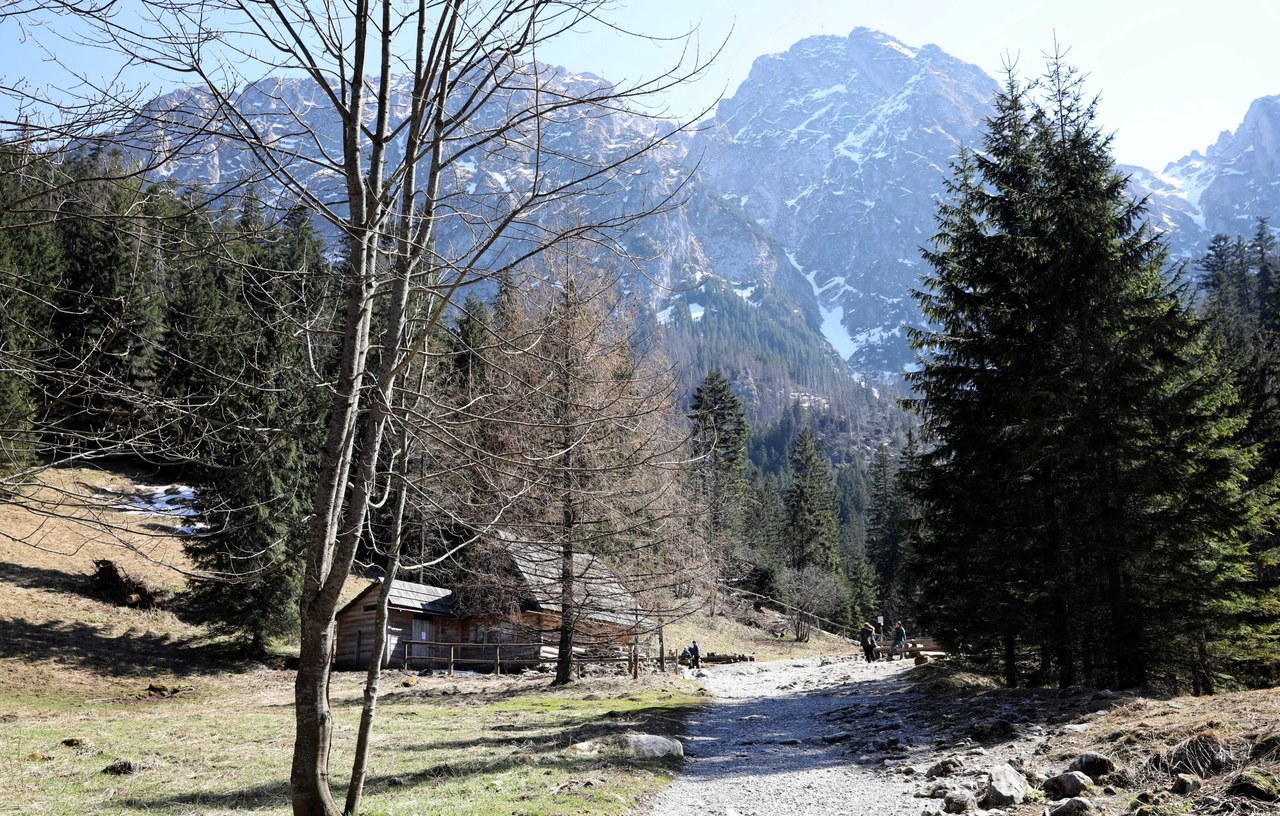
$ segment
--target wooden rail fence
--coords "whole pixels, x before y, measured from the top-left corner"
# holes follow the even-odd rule
[[[442,664],[450,676],[454,674],[455,667],[475,666],[489,668],[495,675],[502,674],[502,663],[525,665],[552,662],[557,659],[557,647],[544,643],[452,643],[417,640],[406,640],[403,668],[410,669],[416,664],[426,663],[429,669]],[[658,662],[656,658],[642,657],[636,644],[628,646],[626,656],[612,657],[576,654],[572,657],[576,672],[580,677],[586,664],[626,664],[633,677],[638,677],[640,664],[644,662]],[[415,654],[415,647],[426,647],[426,654]],[[472,657],[464,655],[481,651],[481,655]]]

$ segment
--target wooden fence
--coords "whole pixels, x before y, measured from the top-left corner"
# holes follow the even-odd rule
[[[403,668],[408,669],[423,665],[427,668],[444,667],[449,675],[453,675],[455,667],[480,667],[491,670],[495,675],[502,673],[503,663],[525,666],[540,663],[555,662],[557,658],[557,647],[544,643],[452,643],[415,640],[406,640]],[[612,664],[625,663],[633,677],[638,677],[640,664],[644,662],[657,662],[656,658],[641,657],[637,644],[630,644],[625,656],[611,657],[574,654],[573,661],[576,673],[581,677],[585,664]],[[425,647],[425,653],[415,653],[415,647]]]

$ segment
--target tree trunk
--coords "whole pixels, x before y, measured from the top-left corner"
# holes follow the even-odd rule
[[[332,716],[329,704],[328,691],[334,634],[332,625],[320,626],[304,618],[298,670],[295,682],[295,713],[296,729],[291,772],[291,799],[293,816],[340,816],[340,812],[332,798],[329,783],[328,761],[332,734]]]
[[[1019,680],[1017,664],[1017,637],[1012,628],[1007,628],[1002,636],[1004,678],[1006,686],[1010,688],[1017,687]]]
[[[565,536],[561,550],[561,617],[555,685],[563,685],[569,683],[572,678],[573,645],[574,637],[574,607],[573,596],[574,574],[573,563],[574,547],[572,537],[573,512],[571,507],[565,507]]]

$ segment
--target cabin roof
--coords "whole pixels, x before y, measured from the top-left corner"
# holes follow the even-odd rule
[[[398,580],[393,580],[388,600],[389,606],[433,615],[453,615],[453,594],[451,590],[428,585]]]
[[[451,590],[423,584],[399,580],[393,580],[388,600],[388,608],[425,614],[456,617],[453,608],[453,594]],[[363,590],[336,614],[341,615],[357,605],[368,603],[382,585],[384,579],[377,579]]]
[[[636,601],[598,557],[588,553],[575,553],[573,559],[573,592],[576,605],[583,618],[631,627],[647,622],[642,618],[638,620]],[[556,547],[521,540],[508,533],[500,533],[515,567],[528,590],[527,601],[540,610],[561,613],[561,554]]]

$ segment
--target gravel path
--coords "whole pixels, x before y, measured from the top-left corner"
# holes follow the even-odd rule
[[[863,751],[889,745],[909,754],[924,732],[909,720],[911,691],[903,676],[909,661],[866,663],[858,657],[790,659],[771,663],[744,663],[706,668],[704,682],[716,701],[687,724],[685,772],[651,804],[650,816],[897,816],[919,816],[922,804],[912,796],[915,786],[904,776],[890,773],[879,760],[872,765]]]

